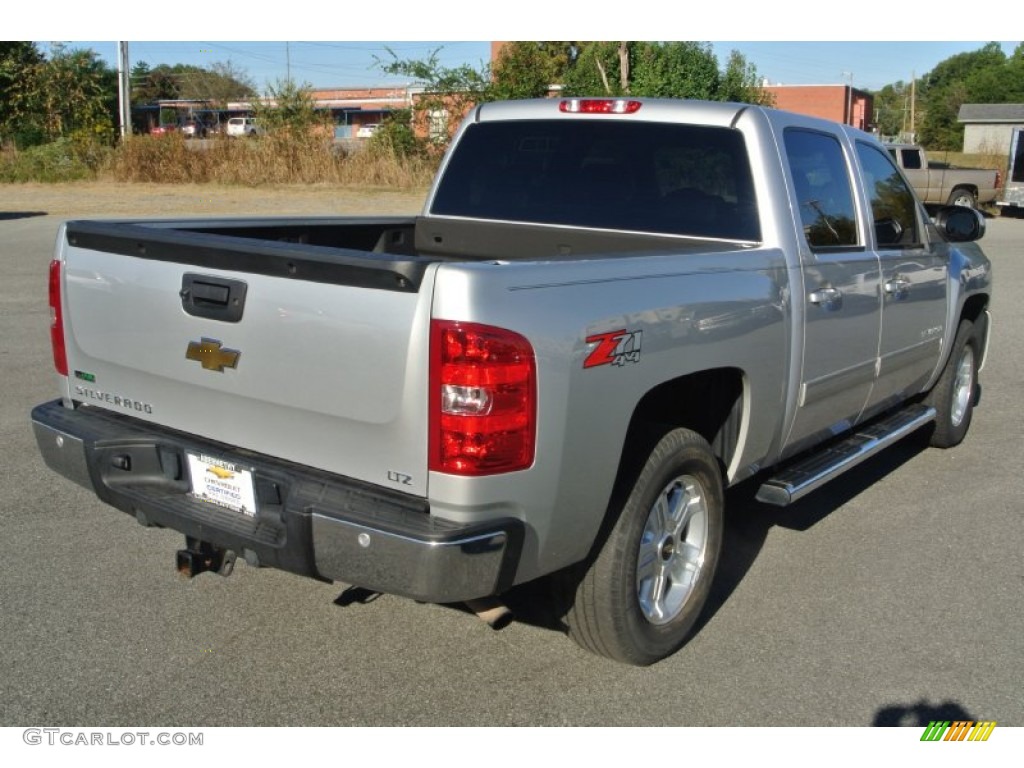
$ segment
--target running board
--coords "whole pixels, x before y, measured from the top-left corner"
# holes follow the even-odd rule
[[[937,414],[934,408],[922,405],[915,405],[858,428],[848,436],[820,451],[787,467],[760,486],[756,497],[758,501],[777,506],[787,506],[935,419]]]

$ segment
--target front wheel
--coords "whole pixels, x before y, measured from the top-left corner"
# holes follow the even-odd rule
[[[939,379],[924,402],[936,408],[937,417],[930,441],[932,446],[946,448],[959,444],[965,438],[971,422],[976,394],[979,352],[973,324],[964,319],[959,325],[950,356]]]
[[[706,603],[722,544],[724,493],[719,465],[706,440],[690,430],[675,429],[664,436],[654,448],[621,506],[614,526],[577,586],[573,604],[567,615],[570,636],[585,649],[628,664],[647,665],[669,656],[683,644]]]

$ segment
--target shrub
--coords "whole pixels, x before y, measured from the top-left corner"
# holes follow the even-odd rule
[[[24,150],[6,150],[0,160],[0,182],[38,182],[55,183],[95,179],[100,171],[110,163],[111,149],[85,137],[80,137],[62,138],[50,143],[31,147]]]
[[[415,135],[411,122],[412,116],[410,110],[403,110],[388,115],[369,139],[369,150],[372,156],[388,161],[398,158],[409,158],[426,154],[426,148],[424,142]]]

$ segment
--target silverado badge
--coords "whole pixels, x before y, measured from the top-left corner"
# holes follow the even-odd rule
[[[224,372],[225,367],[236,369],[240,355],[240,351],[223,348],[220,341],[203,337],[199,342],[193,341],[189,342],[186,353],[186,359],[200,362],[204,369],[220,372]]]

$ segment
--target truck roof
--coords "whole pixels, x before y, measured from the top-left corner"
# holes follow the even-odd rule
[[[854,127],[815,117],[759,105],[745,103],[663,98],[594,96],[590,97],[563,97],[510,101],[489,102],[479,105],[468,119],[474,122],[521,120],[581,119],[605,119],[687,123],[726,127],[735,127],[742,115],[758,115],[764,122],[774,124],[781,120],[791,125],[794,121],[808,126],[834,130],[838,127],[851,136],[877,141],[877,136]],[[607,111],[589,112],[564,104],[583,102],[601,102],[613,105]]]

